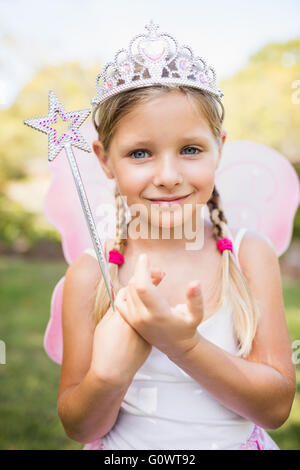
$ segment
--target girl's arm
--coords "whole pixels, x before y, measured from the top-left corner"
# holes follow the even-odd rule
[[[105,381],[90,369],[80,383],[69,387],[60,394],[58,405],[58,413],[66,433],[70,438],[81,443],[89,443],[104,436],[111,430],[117,418],[122,401],[127,391],[128,386],[121,387]]]
[[[250,355],[244,359],[231,354],[207,340],[200,334],[196,346],[181,357],[168,357],[228,408],[265,429],[275,429],[281,426],[289,416],[295,393],[295,369],[292,359],[292,351],[286,321],[282,293],[280,270],[277,256],[272,246],[262,237],[254,232],[247,232],[241,244],[239,258],[241,267],[250,287],[260,306],[262,314]]]
[[[92,315],[95,297],[95,290],[96,282],[101,274],[98,264],[90,255],[84,254],[76,259],[67,270],[64,286],[62,315],[63,333],[63,357],[58,395],[57,408],[58,414],[66,433],[70,438],[82,443],[88,443],[105,435],[113,426],[117,418],[122,401],[130,382],[126,383],[121,373],[118,378],[102,376],[93,370],[91,364],[93,353],[94,329],[94,320]]]

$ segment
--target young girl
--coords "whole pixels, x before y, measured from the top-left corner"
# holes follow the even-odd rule
[[[85,444],[84,449],[279,449],[264,429],[279,428],[288,418],[295,394],[295,373],[289,336],[285,318],[278,258],[269,241],[257,233],[243,228],[234,231],[229,228],[215,183],[215,173],[221,158],[227,131],[222,128],[224,113],[220,115],[219,101],[204,84],[203,89],[185,84],[160,83],[136,84],[112,94],[97,104],[93,115],[98,138],[92,146],[107,177],[115,180],[117,216],[116,238],[106,240],[105,249],[116,291],[115,312],[111,307],[95,252],[89,249],[72,263],[66,273],[63,301],[63,358],[58,396],[58,412],[67,436]],[[206,205],[211,219],[201,218],[196,230],[203,235],[203,244],[196,250],[185,248],[190,241],[183,229],[181,238],[175,237],[175,229],[191,221],[197,224],[198,205]],[[149,228],[148,237],[134,237],[135,216],[126,224],[124,197],[130,209],[136,203],[145,209],[139,223],[144,229]],[[170,216],[170,237],[161,236],[166,211]],[[159,229],[159,237],[150,237],[153,226]],[[161,202],[167,199],[178,199],[177,203]]]

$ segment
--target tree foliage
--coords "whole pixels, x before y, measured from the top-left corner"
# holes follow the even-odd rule
[[[246,66],[231,78],[226,80],[221,83],[225,93],[224,98],[224,103],[226,111],[225,126],[228,131],[229,140],[249,140],[259,142],[274,148],[283,154],[292,162],[300,161],[300,135],[299,131],[300,123],[300,39],[283,44],[269,44],[250,58]],[[295,62],[291,61],[287,66],[287,57],[293,57]]]

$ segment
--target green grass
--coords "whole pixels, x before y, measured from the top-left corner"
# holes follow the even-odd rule
[[[57,282],[65,273],[67,265],[62,262],[30,261],[21,259],[1,258],[0,265],[1,330],[0,337],[6,344],[6,364],[0,366],[0,449],[79,449],[83,448],[81,444],[68,438],[65,433],[57,414],[57,395],[60,371],[59,365],[53,362],[46,354],[43,347],[43,339],[49,316],[50,299],[54,287]]]
[[[43,347],[44,334],[49,318],[50,299],[55,285],[64,274],[67,266],[65,262],[37,261],[2,257],[0,261],[0,290],[1,306],[0,339],[6,343],[6,364],[0,364],[0,449],[58,449],[77,450],[82,449],[83,445],[68,438],[57,415],[57,397],[60,369],[46,354]],[[268,432],[281,449],[300,449],[300,346],[296,368],[297,376],[297,393],[289,418],[283,426],[276,430]],[[300,339],[300,291],[298,283],[288,281],[282,286],[291,341]]]

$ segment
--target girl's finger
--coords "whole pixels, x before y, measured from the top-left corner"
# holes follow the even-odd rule
[[[135,271],[134,275],[136,279],[138,279],[140,285],[146,286],[150,284],[151,280],[150,273],[149,262],[148,257],[146,253],[142,253],[139,257],[135,267]]]
[[[140,308],[155,308],[157,305],[158,299],[156,291],[153,286],[153,282],[150,275],[150,270],[147,255],[144,253],[139,256],[134,275],[134,281],[133,285],[128,285],[131,291],[132,298],[136,305],[140,305]],[[156,283],[158,283],[158,279],[156,278]],[[159,282],[162,280],[160,278]]]
[[[198,281],[194,281],[191,285],[190,284],[186,294],[188,310],[192,314],[195,319],[197,318],[201,319],[203,314],[203,299],[201,287],[200,283]]]

